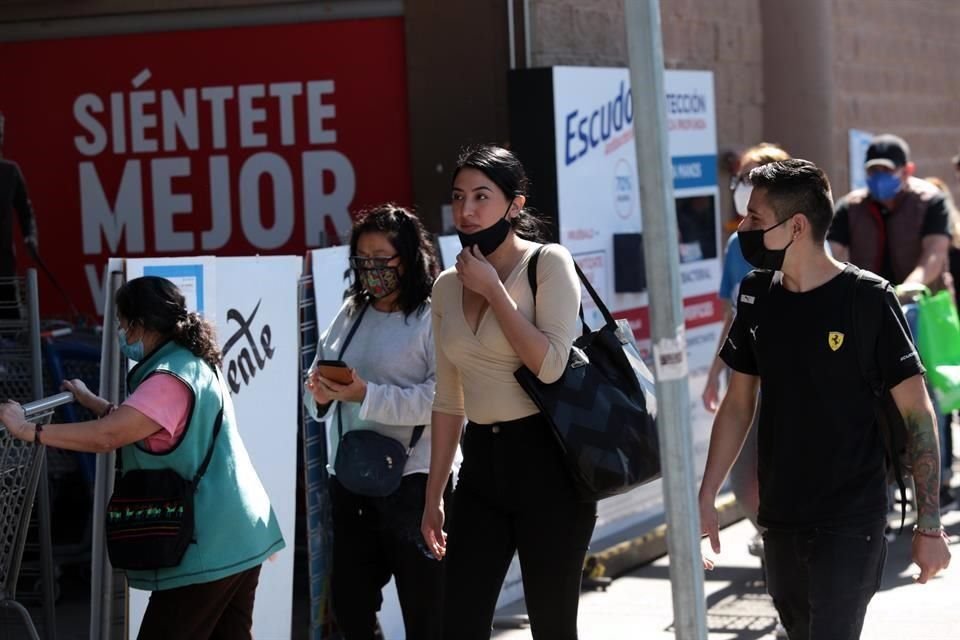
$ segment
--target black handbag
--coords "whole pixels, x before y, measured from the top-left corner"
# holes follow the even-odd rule
[[[194,498],[199,482],[209,465],[222,424],[223,410],[222,405],[215,421],[212,439],[203,461],[192,480],[188,480],[172,469],[136,469],[123,472],[121,452],[117,452],[117,459],[114,490],[107,507],[105,530],[108,554],[112,565],[116,568],[132,570],[149,570],[174,567],[179,565],[190,543],[194,541]]]
[[[617,323],[575,262],[578,277],[605,319],[605,324],[596,331],[591,331],[584,319],[582,304],[579,311],[584,333],[574,341],[565,371],[557,382],[546,384],[525,366],[515,372],[515,378],[547,420],[561,447],[579,493],[586,499],[601,499],[619,494],[660,477],[661,469],[656,418],[657,409],[653,377],[626,332],[631,330],[626,323]],[[542,246],[536,250],[528,266],[528,278],[535,302],[537,293],[536,270]]]
[[[406,461],[425,430],[425,425],[415,426],[408,447],[395,439],[370,430],[353,430],[343,433],[341,403],[337,402],[336,414],[339,442],[334,467],[337,480],[347,489],[356,494],[371,497],[386,497],[395,492],[401,485]],[[342,358],[367,309],[364,305],[339,350],[338,359]]]

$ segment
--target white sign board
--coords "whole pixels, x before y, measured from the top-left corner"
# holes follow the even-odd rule
[[[616,268],[642,269],[641,255],[616,255],[614,234],[643,234],[633,125],[634,117],[628,68],[554,67],[553,72],[553,95],[557,196],[560,239],[576,259],[615,316],[628,319],[643,350],[651,349],[647,291],[616,292]],[[709,71],[665,71],[665,106],[676,203],[682,292],[684,305],[696,469],[703,469],[712,416],[704,411],[699,400],[709,366],[718,344],[722,309],[716,294],[721,276],[720,229],[717,177],[717,151],[713,75]],[[601,502],[595,538],[605,537],[663,512],[661,483],[657,481],[628,494]],[[585,304],[588,322],[597,320],[597,314]]]
[[[851,191],[866,187],[866,172],[864,167],[867,149],[874,134],[870,132],[854,129],[850,129],[848,133],[849,147],[849,164],[850,186]]]
[[[298,356],[299,338],[297,288],[302,259],[295,256],[223,258],[161,258],[127,259],[127,280],[143,275],[157,275],[168,278],[194,292],[188,299],[209,318],[215,316],[218,340],[223,351],[223,374],[232,393],[240,434],[276,514],[287,547],[263,564],[256,596],[253,620],[253,636],[267,640],[288,640],[291,636],[293,563],[294,552],[299,369]],[[130,589],[130,637],[136,637],[150,593]]]

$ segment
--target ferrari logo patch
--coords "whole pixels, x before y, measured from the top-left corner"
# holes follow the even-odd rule
[[[836,351],[840,349],[843,343],[845,337],[843,333],[837,332],[828,332],[828,345],[832,351]]]

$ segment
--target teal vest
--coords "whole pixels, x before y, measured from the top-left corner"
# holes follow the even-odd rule
[[[187,479],[192,479],[206,454],[212,438],[215,419],[223,405],[223,421],[207,471],[200,480],[194,499],[195,511],[195,543],[190,544],[181,563],[175,567],[156,570],[126,571],[130,587],[154,591],[213,581],[238,573],[258,565],[285,546],[276,517],[237,430],[233,404],[219,372],[184,348],[169,341],[131,370],[127,380],[128,392],[132,392],[149,376],[160,373],[175,376],[191,391],[193,399],[185,430],[178,444],[168,452],[152,453],[137,443],[123,447],[120,452],[124,470],[171,468]]]

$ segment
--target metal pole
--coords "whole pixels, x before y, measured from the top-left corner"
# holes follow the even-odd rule
[[[93,513],[92,519],[90,640],[107,640],[111,637],[113,593],[113,570],[106,552],[105,539],[105,524],[106,508],[112,493],[114,476],[115,452],[97,455]],[[122,282],[123,273],[108,271],[106,275],[103,332],[101,354],[100,395],[114,403],[118,402],[120,366],[117,339],[117,329],[114,320],[114,294]]]
[[[624,0],[634,111],[634,128],[642,214],[645,263],[649,290],[649,301],[659,414],[658,419],[668,535],[667,539],[673,600],[675,637],[682,640],[707,640],[698,504],[696,498],[694,464],[689,408],[688,373],[683,311],[680,290],[678,240],[664,97],[664,69],[659,0]]]
[[[48,640],[56,640],[55,593],[55,585],[51,529],[51,513],[46,454],[45,449],[39,453],[41,457],[39,483],[37,488],[41,575],[43,616],[44,620],[44,637]],[[34,398],[42,398],[44,394],[43,385],[42,356],[40,338],[39,297],[37,270],[32,268],[27,270],[27,298],[29,318],[32,373],[32,393]]]

